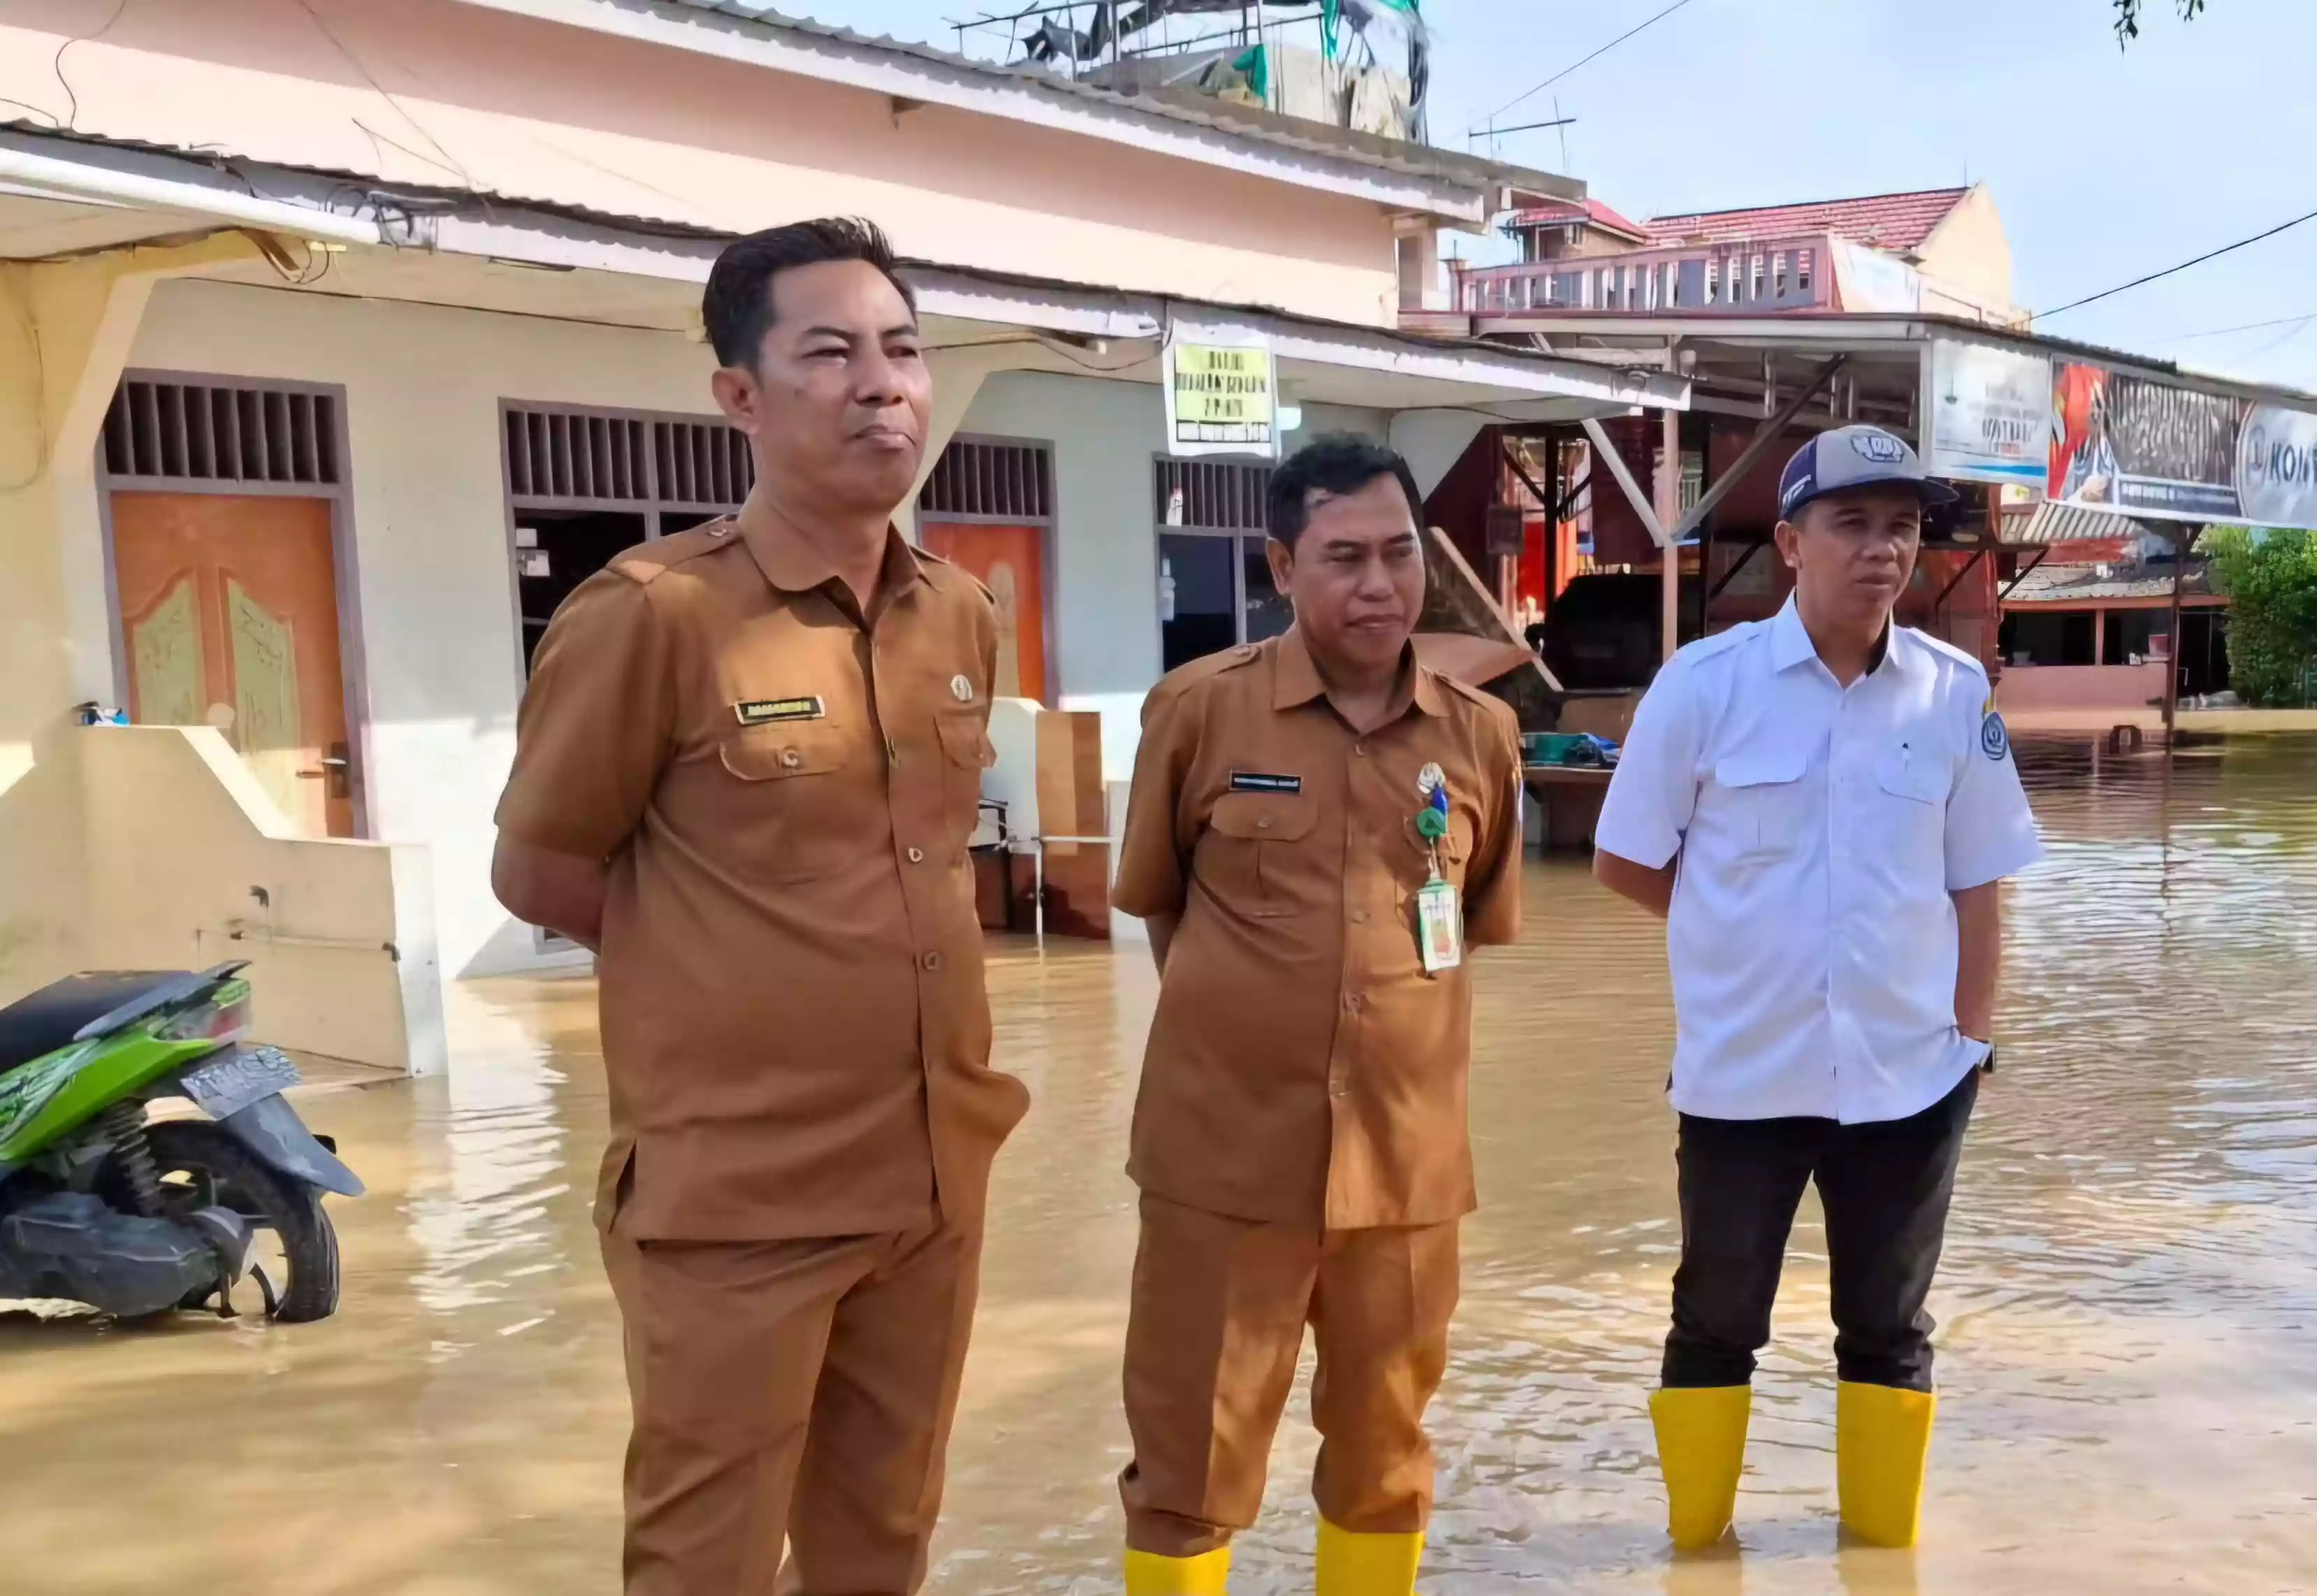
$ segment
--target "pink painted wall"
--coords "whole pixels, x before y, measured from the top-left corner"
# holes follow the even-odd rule
[[[2075,710],[2141,710],[2164,695],[2166,663],[2159,661],[2137,666],[2006,667],[1996,689],[1999,707],[2007,713]]]
[[[1282,309],[1385,327],[1394,323],[1397,286],[1391,220],[1378,205],[1117,144],[935,105],[897,113],[887,96],[439,0],[199,0],[118,8],[114,0],[0,0],[0,95],[65,117],[72,108],[50,65],[65,44],[79,132],[176,148],[203,146],[262,160],[360,174],[389,183],[467,188],[738,231],[828,212],[866,214],[887,228],[903,255],[931,261]]]

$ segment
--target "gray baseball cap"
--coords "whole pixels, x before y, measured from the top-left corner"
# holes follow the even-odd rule
[[[1786,465],[1781,480],[1779,502],[1781,517],[1790,520],[1812,500],[1842,490],[1886,484],[1902,484],[1915,489],[1926,508],[1954,504],[1958,497],[1951,489],[1928,477],[1916,453],[1903,439],[1883,428],[1868,425],[1854,425],[1822,433],[1800,448]]]

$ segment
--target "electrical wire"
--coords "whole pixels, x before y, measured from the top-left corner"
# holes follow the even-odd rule
[[[1672,4],[1600,47],[1570,66],[1555,74],[1490,113],[1489,120],[1492,121],[1579,69],[1621,44],[1685,8],[1693,0],[1676,0]],[[1475,133],[1487,130],[1483,125],[1477,124],[1470,130]]]
[[[354,124],[375,140],[381,140],[420,160],[459,176],[470,190],[479,187],[470,172],[459,163],[456,157],[388,90],[353,51],[335,29],[321,15],[310,0],[296,0],[299,5],[344,58],[385,102],[443,157],[437,162],[358,122]]]
[[[2207,252],[2191,259],[2062,305],[2054,309],[2037,313],[2029,318],[2031,322],[2044,320],[2160,280],[2276,236],[2317,219],[2317,211],[2313,211],[2256,234]]]
[[[51,71],[68,97],[68,113],[60,126],[71,130],[76,124],[78,107],[77,96],[63,69],[64,58],[75,45],[97,40],[108,33],[122,19],[130,0],[119,0],[114,8],[104,22],[91,33],[68,39],[58,48],[51,62]]]
[[[2317,319],[2317,310],[2299,316],[2287,317],[2170,336],[2152,341],[2158,344],[2178,343],[2225,336],[2236,333],[2289,326],[2300,326]]]

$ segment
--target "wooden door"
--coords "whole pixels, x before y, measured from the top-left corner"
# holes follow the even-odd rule
[[[1050,703],[1045,655],[1045,597],[1043,587],[1043,529],[1039,526],[987,523],[930,522],[921,528],[925,548],[974,575],[994,593],[1000,614],[999,652],[994,694]]]
[[[112,498],[112,542],[121,635],[126,646],[131,721],[150,724],[210,724],[220,730],[289,818],[309,835],[352,836],[351,761],[341,658],[330,505],[327,500],[290,497],[117,492]]]

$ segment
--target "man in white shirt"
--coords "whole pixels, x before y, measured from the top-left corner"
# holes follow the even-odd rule
[[[1664,667],[1640,705],[1597,828],[1596,876],[1612,889],[1666,918],[1678,1031],[1669,1096],[1680,1116],[1677,1163],[1683,1242],[1660,1382],[1651,1403],[1676,1546],[1711,1547],[1731,1524],[1758,1349],[1766,1345],[1784,1250],[1805,1184],[1816,1180],[1825,1213],[1838,1367],[1838,1481],[1844,1527],[1871,1544],[1912,1545],[1934,1407],[1927,1296],[1940,1251],[1963,1137],[1990,1045],[2000,943],[1999,882],[2038,860],[2042,850],[1984,669],[1970,656],[1891,620],[1916,563],[1925,507],[1952,501],[1901,439],[1859,425],[1825,433],[1799,451],[1784,473],[1776,543],[1796,585],[1780,614],[1688,645]]]

